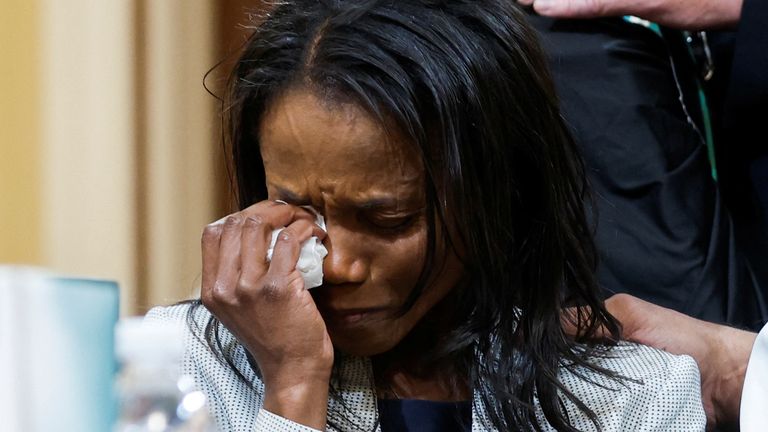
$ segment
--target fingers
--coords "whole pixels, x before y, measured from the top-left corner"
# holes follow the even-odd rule
[[[212,304],[219,300],[234,301],[238,294],[238,290],[253,290],[271,267],[266,258],[272,231],[277,228],[288,226],[278,240],[280,246],[274,249],[272,279],[284,277],[293,271],[297,262],[301,244],[314,235],[323,240],[326,233],[314,223],[315,215],[299,207],[267,201],[262,201],[242,211],[226,217],[205,227],[202,238],[203,273],[202,288],[202,296],[204,304]]]
[[[243,226],[241,242],[241,255],[242,265],[241,278],[250,282],[254,281],[266,272],[268,268],[268,263],[266,257],[272,232],[274,228],[272,224],[268,222],[260,215],[254,215],[246,218]]]
[[[221,231],[222,224],[213,224],[207,225],[203,232],[201,242],[202,266],[202,282],[201,291],[202,297],[205,297],[212,288],[216,280]]]
[[[308,240],[313,235],[324,239],[325,233],[312,221],[308,221],[304,219],[298,219],[279,233],[275,246],[269,271],[273,276],[286,275],[294,271],[298,260],[302,244]]]
[[[266,212],[270,208],[276,205],[274,202],[266,201],[262,201],[250,207],[242,212],[231,215],[214,222],[210,224],[204,229],[201,242],[202,256],[202,280],[201,293],[204,300],[210,300],[214,287],[220,279],[219,270],[226,267],[220,260],[222,245],[221,239],[226,223],[229,218],[236,217],[240,214],[245,213],[245,219],[253,214],[262,213]],[[231,253],[228,258],[231,262]],[[228,245],[224,245],[225,250]],[[231,240],[232,236],[227,237]]]
[[[532,5],[535,11],[541,15],[566,18],[592,18],[606,16],[615,16],[624,15],[627,4],[626,0],[519,0],[519,3],[528,6]]]
[[[591,308],[584,306],[575,306],[564,309],[561,313],[561,323],[564,333],[577,339],[583,338],[588,329],[586,327],[592,315]],[[610,330],[601,325],[590,333],[588,337],[598,339],[609,338],[613,336]]]
[[[646,323],[643,317],[656,314],[664,309],[630,295],[621,293],[616,294],[605,300],[604,304],[607,311],[621,323],[621,337],[628,340],[645,343],[635,339],[635,333]],[[588,307],[570,307],[563,310],[561,314],[561,321],[564,332],[568,335],[578,338],[584,335],[580,334],[585,330],[584,326],[589,320],[592,313]],[[610,338],[614,336],[606,326],[601,326],[595,329],[593,337],[602,338]]]
[[[266,258],[268,248],[272,238],[272,232],[276,229],[287,225],[281,222],[286,217],[290,217],[291,222],[287,228],[282,231],[293,240],[295,238],[299,243],[299,247],[311,236],[316,236],[322,240],[327,234],[315,223],[315,216],[304,209],[284,205],[274,209],[280,213],[270,218],[266,218],[260,215],[249,216],[244,223],[241,249],[242,263],[242,271],[241,278],[248,284],[253,283],[271,267]],[[293,261],[293,266],[289,272],[296,266],[297,256]],[[303,234],[307,231],[311,232],[308,236]],[[274,253],[272,261],[274,264]]]
[[[223,225],[220,241],[219,252],[219,260],[217,268],[217,279],[213,288],[219,294],[225,294],[225,291],[230,291],[236,286],[239,278],[241,263],[240,255],[242,227],[243,220],[239,213],[226,218]]]
[[[636,337],[636,332],[645,325],[648,317],[653,317],[660,313],[664,313],[665,309],[628,294],[616,294],[606,300],[605,303],[606,309],[618,320],[622,323],[623,329],[623,335],[626,339],[640,342]]]
[[[259,218],[265,223],[273,229],[286,226],[295,220],[300,219],[311,221],[315,221],[315,215],[303,208],[272,201],[262,201],[245,209],[238,213],[245,219],[249,217],[255,217]]]

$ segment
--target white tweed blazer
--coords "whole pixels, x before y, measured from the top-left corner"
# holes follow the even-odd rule
[[[609,358],[595,358],[594,363],[639,382],[625,381],[617,382],[587,370],[578,371],[589,379],[588,381],[565,370],[560,373],[561,382],[597,415],[605,432],[654,431],[705,431],[706,419],[701,400],[699,374],[696,363],[689,356],[677,356],[645,346],[623,343],[613,349]],[[190,329],[185,336],[186,349],[181,371],[195,379],[197,386],[207,395],[210,411],[219,431],[312,432],[316,430],[278,416],[262,409],[264,386],[250,366],[243,347],[227,331],[221,335],[224,346],[232,350],[235,364],[250,382],[251,386],[239,379],[232,369],[218,361],[208,348]],[[367,358],[346,357],[341,360],[340,372],[344,405],[330,398],[328,408],[329,418],[349,418],[353,423],[339,422],[340,431],[381,431],[377,424],[377,401],[370,362]],[[153,308],[147,315],[147,322],[176,322],[185,324],[190,305]],[[563,400],[573,427],[583,431],[596,431],[595,425],[567,399]],[[481,404],[476,399],[473,410],[472,432],[491,430]],[[193,318],[202,328],[211,314],[203,307],[198,307]],[[329,425],[327,431],[338,431]],[[554,431],[550,426],[544,429]]]

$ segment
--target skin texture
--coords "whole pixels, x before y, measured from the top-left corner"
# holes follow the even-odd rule
[[[299,205],[310,204],[321,210],[326,219],[328,236],[324,243],[330,252],[324,262],[324,286],[313,294],[335,346],[345,353],[362,356],[371,356],[385,352],[396,346],[450,289],[458,283],[461,273],[456,256],[451,256],[446,270],[405,315],[399,318],[396,314],[414,287],[422,267],[426,237],[425,202],[423,192],[424,173],[419,158],[401,142],[389,142],[381,127],[362,111],[351,105],[328,106],[307,91],[297,91],[286,94],[265,118],[261,131],[262,151],[270,199],[278,199]],[[373,309],[369,312],[356,313],[361,309]]]
[[[708,418],[707,427],[709,431],[718,427],[722,430],[738,430],[738,420],[739,408],[746,369],[757,334],[699,320],[669,309],[664,308],[625,294],[618,294],[606,300],[606,306],[610,313],[620,320],[623,326],[623,335],[626,339],[677,354],[691,355],[697,362],[701,373],[702,397]]]
[[[202,241],[203,269],[201,297],[203,303],[247,348],[260,364],[265,385],[265,409],[311,427],[320,428],[325,425],[328,382],[333,361],[333,347],[322,320],[308,291],[304,289],[303,280],[295,267],[301,243],[314,234],[323,239],[326,234],[313,223],[314,217],[301,208],[264,201],[226,218],[223,223],[209,225],[204,231]],[[278,237],[271,262],[267,263],[265,258],[272,228],[287,225]]]
[[[533,7],[535,11],[541,15],[562,18],[592,18],[614,16],[633,15],[668,27],[689,30],[700,30],[734,28],[739,22],[743,0],[585,0],[518,0],[520,4]]]
[[[249,349],[261,368],[266,389],[264,407],[275,414],[318,429],[325,428],[328,382],[334,357],[333,347],[352,355],[373,356],[391,351],[423,321],[433,321],[435,308],[460,281],[463,273],[457,257],[453,253],[437,254],[436,273],[413,307],[403,315],[397,314],[418,279],[423,261],[427,236],[423,164],[411,148],[384,132],[380,125],[354,105],[322,102],[310,90],[296,89],[287,92],[270,106],[259,129],[269,198],[225,219],[223,224],[208,225],[203,235],[203,303]],[[323,263],[324,285],[308,292],[295,268],[301,243],[316,234],[329,251]],[[396,373],[399,396],[425,395],[440,399],[434,389],[444,388],[433,380],[409,380],[403,373]],[[287,225],[278,238],[271,264],[265,261],[271,230]],[[325,216],[327,235],[313,224],[313,216],[300,205],[311,205]],[[274,203],[274,199],[285,201],[288,205]],[[438,235],[438,251],[443,249]]]

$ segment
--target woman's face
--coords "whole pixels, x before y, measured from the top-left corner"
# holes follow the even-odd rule
[[[264,162],[269,199],[279,199],[297,205],[312,205],[325,216],[328,235],[324,243],[329,253],[324,262],[324,285],[311,291],[335,346],[344,352],[355,355],[370,356],[388,351],[400,342],[414,327],[460,280],[462,269],[454,253],[437,254],[436,268],[443,270],[433,278],[413,307],[404,315],[397,314],[417,282],[424,261],[427,232],[423,164],[413,148],[392,138],[388,141],[383,129],[360,108],[349,104],[326,104],[308,90],[293,90],[288,92],[274,103],[264,117],[260,129],[261,152]],[[444,249],[437,232],[438,251]]]

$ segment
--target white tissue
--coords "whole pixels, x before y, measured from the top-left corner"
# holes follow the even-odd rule
[[[316,288],[322,285],[323,274],[322,269],[322,261],[328,253],[327,249],[316,236],[312,236],[302,244],[299,258],[296,265],[296,269],[300,272],[304,280],[306,289]],[[284,228],[280,228],[273,231],[271,237],[270,245],[267,252],[267,261],[271,261],[275,245],[279,234]],[[325,231],[326,227],[323,216],[311,207],[305,207],[316,215],[316,219],[315,223]]]

